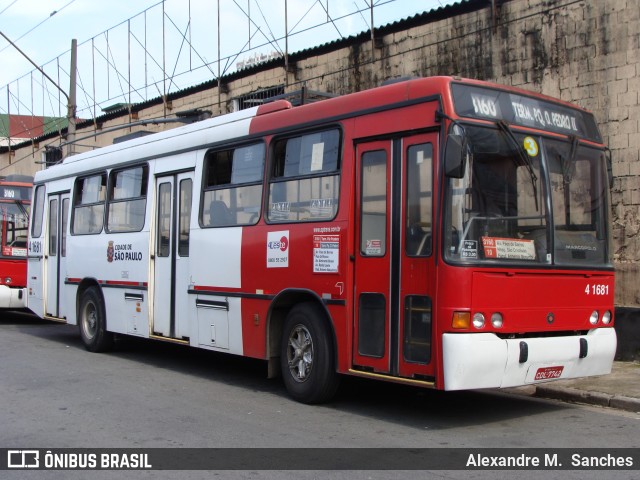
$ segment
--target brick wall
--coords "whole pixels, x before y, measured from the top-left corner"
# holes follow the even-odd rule
[[[220,94],[220,106],[216,87],[173,101],[169,113],[190,108],[211,109],[214,115],[229,109],[230,99],[259,89],[287,83],[290,90],[299,88],[303,81],[309,89],[342,94],[374,87],[386,79],[404,76],[456,75],[487,80],[540,92],[575,103],[593,111],[612,153],[614,180],[612,196],[614,258],[617,272],[616,304],[628,306],[640,306],[640,237],[640,110],[638,93],[640,89],[640,0],[520,0],[498,1],[494,17],[489,0],[471,0],[448,11],[452,15],[438,14],[425,16],[422,24],[414,19],[403,23],[402,29],[392,26],[377,31],[377,42],[374,48],[368,34],[347,42],[338,42],[335,47],[291,55],[291,68],[287,75],[280,64],[244,75],[235,74],[226,84],[229,93]],[[15,172],[32,174],[38,168],[33,159],[39,160],[39,155],[31,155],[32,146],[17,152],[8,166],[8,156],[0,157],[0,175]],[[138,113],[140,119],[161,116],[163,109],[161,104]],[[124,118],[105,122],[104,128],[125,122]],[[107,138],[96,137],[95,144],[105,144]]]
[[[614,260],[617,268],[616,301],[617,305],[640,306],[640,197],[640,0],[602,0],[591,2],[568,0],[515,0],[499,3],[495,19],[489,7],[397,33],[384,39],[392,74],[425,76],[443,74],[483,79],[536,91],[575,103],[594,112],[605,140],[612,152],[614,183],[612,194]]]

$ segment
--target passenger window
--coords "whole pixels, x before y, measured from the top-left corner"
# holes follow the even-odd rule
[[[263,142],[230,149],[217,151],[213,150],[207,152],[204,159],[203,203],[200,216],[201,226],[212,227],[251,225],[257,223],[260,213],[264,168],[265,148]]]
[[[335,217],[339,201],[340,133],[338,129],[333,129],[275,141],[274,150],[273,175],[271,180],[269,193],[268,221],[273,222],[297,222],[330,220]]]
[[[37,187],[35,191],[32,216],[33,216],[32,225],[32,229],[31,233],[33,238],[38,238],[42,235],[43,214],[44,210],[45,192],[45,187],[41,185]]]
[[[103,227],[104,207],[106,188],[106,174],[103,173],[87,177],[77,179],[75,183],[74,192],[72,222],[72,234],[96,234],[101,232]]]
[[[112,233],[141,231],[144,226],[146,206],[148,175],[148,166],[138,166],[121,170],[112,171],[110,176],[108,219],[107,230]]]

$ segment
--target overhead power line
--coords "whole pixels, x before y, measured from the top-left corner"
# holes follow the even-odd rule
[[[13,41],[16,42],[28,35],[44,23],[63,10],[68,6],[77,0],[70,0],[68,3],[61,7],[57,10],[55,10],[39,23]],[[1,49],[0,48],[0,53],[10,47],[8,45]],[[14,0],[14,2],[3,10],[0,14],[12,5],[19,0]]]

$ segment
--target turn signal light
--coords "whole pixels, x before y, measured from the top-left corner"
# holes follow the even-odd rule
[[[471,317],[470,312],[454,312],[452,320],[452,328],[457,329],[467,329],[470,327]]]

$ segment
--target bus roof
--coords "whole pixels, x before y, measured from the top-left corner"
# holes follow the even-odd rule
[[[365,114],[373,111],[430,99],[441,101],[447,112],[455,112],[454,103],[450,85],[455,83],[506,92],[571,109],[589,115],[586,110],[556,99],[517,88],[455,77],[438,76],[410,79],[293,108],[289,102],[282,100],[219,116],[191,124],[104,147],[65,158],[62,163],[36,173],[35,182],[39,183],[49,180],[91,171],[109,168],[122,164],[207,148],[217,144],[253,134],[258,135],[286,128],[300,128],[306,123],[328,122]],[[172,146],[168,149],[166,143],[170,139]],[[115,164],[113,154],[118,154]]]

